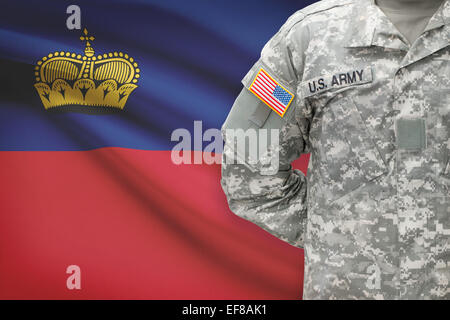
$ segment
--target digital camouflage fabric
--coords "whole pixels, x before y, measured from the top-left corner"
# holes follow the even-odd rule
[[[305,250],[304,299],[450,299],[450,166],[449,162],[450,66],[450,1],[446,0],[429,22],[423,33],[411,46],[372,0],[327,0],[316,3],[294,14],[262,50],[260,59],[243,79],[244,86],[222,128],[224,135],[227,129],[279,129],[279,148],[270,149],[266,156],[279,152],[279,170],[267,170],[266,161],[253,161],[245,155],[241,157],[245,164],[233,163],[227,160],[233,152],[233,142],[226,138],[222,169],[222,185],[231,209],[235,214],[256,224],[282,240]],[[267,106],[248,90],[256,74],[262,68],[296,95],[284,118],[273,112],[263,112]],[[311,153],[307,176],[289,164],[302,153]]]

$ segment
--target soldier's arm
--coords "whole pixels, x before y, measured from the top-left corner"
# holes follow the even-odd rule
[[[307,215],[306,196],[307,191],[306,178],[301,171],[292,169],[291,162],[300,156],[300,154],[309,152],[308,137],[310,118],[310,110],[296,90],[303,73],[303,53],[310,38],[305,29],[289,27],[289,19],[287,24],[268,42],[262,51],[260,59],[243,80],[244,87],[235,102],[229,115],[222,128],[225,141],[222,168],[222,187],[227,197],[230,209],[237,215],[256,224],[275,236],[297,247],[302,247]],[[296,95],[283,117],[273,111],[249,89],[261,67],[269,73],[274,79]],[[271,140],[268,152],[252,158],[248,144],[242,152],[242,144],[239,148],[228,133],[238,129],[256,131],[258,139],[271,135],[271,129],[279,130],[279,149]],[[273,167],[273,161],[278,154],[279,160],[279,168]],[[255,138],[249,131],[247,136]]]

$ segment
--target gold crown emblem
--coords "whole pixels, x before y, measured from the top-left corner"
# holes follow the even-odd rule
[[[137,64],[133,58],[122,52],[115,52],[96,56],[90,42],[95,40],[94,36],[89,36],[88,31],[84,29],[84,36],[79,37],[81,41],[86,41],[86,46],[83,55],[62,51],[51,53],[37,62],[35,69],[36,82],[35,87],[46,110],[53,108],[76,106],[81,109],[92,107],[100,109],[105,107],[122,110],[130,94],[137,86],[140,71]]]

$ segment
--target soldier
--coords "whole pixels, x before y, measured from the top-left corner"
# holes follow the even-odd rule
[[[222,128],[225,141],[221,182],[231,210],[237,215],[254,223],[279,238],[305,251],[304,299],[448,299],[450,295],[450,166],[449,162],[450,66],[450,1],[424,1],[324,0],[294,13],[262,50],[261,57],[242,80],[244,86]],[[264,129],[278,129],[278,144],[273,141],[256,158],[246,149],[237,152],[238,161],[234,161],[237,139],[228,133],[238,129],[256,132],[259,140],[267,133]],[[292,169],[291,163],[303,153],[311,153],[307,175]]]

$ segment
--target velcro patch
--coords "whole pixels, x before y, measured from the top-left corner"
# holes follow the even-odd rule
[[[284,87],[277,81],[265,70],[262,67],[257,74],[253,82],[249,88],[249,90],[280,116],[283,117],[289,107],[291,103],[294,98],[294,94],[293,94]]]
[[[421,149],[426,148],[426,130],[425,119],[421,118],[398,118],[395,123],[395,129],[397,144],[397,148],[405,150],[417,150]]]

